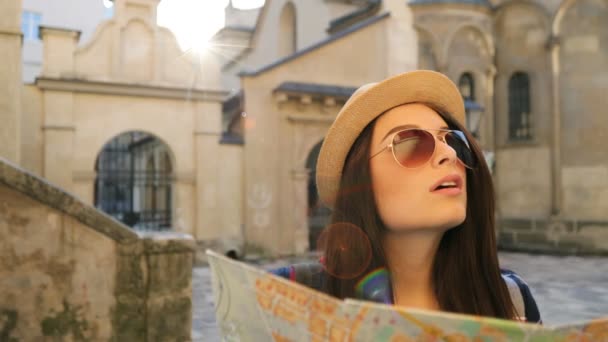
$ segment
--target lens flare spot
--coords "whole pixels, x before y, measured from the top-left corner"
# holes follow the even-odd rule
[[[350,223],[336,223],[326,227],[319,236],[317,243],[317,249],[325,254],[324,264],[324,268],[327,273],[337,278],[344,279],[352,279],[364,273],[370,264],[372,256],[372,250],[370,241],[368,236],[362,229],[355,225]]]

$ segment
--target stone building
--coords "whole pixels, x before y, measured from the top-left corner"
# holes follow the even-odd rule
[[[194,235],[201,251],[205,248],[283,254],[301,253],[312,248],[328,217],[328,210],[318,204],[314,181],[316,157],[322,138],[342,105],[358,85],[417,68],[434,69],[446,74],[459,85],[470,109],[469,122],[484,149],[493,155],[501,243],[504,247],[567,252],[600,252],[608,250],[608,216],[605,204],[608,200],[608,167],[602,143],[608,123],[601,114],[601,98],[608,84],[608,7],[606,0],[410,0],[267,0],[261,9],[240,10],[228,5],[226,27],[219,31],[209,52],[197,58],[180,52],[171,33],[155,24],[157,0],[115,0],[115,17],[101,24],[88,42],[78,45],[78,32],[47,27],[41,28],[44,50],[43,72],[33,85],[4,89],[0,101],[2,116],[0,155],[45,178],[135,228],[155,230],[170,226],[173,230]],[[0,35],[1,53],[9,55],[21,46],[18,31],[10,29]],[[0,79],[13,79],[20,75],[19,66],[0,66]],[[18,18],[7,17],[8,27],[18,27]]]
[[[526,1],[521,0],[499,1],[476,0],[350,1],[267,0],[253,26],[230,24],[217,35],[218,46],[240,46],[230,52],[222,70],[224,87],[231,90],[241,84],[241,107],[245,113],[238,118],[244,127],[245,219],[245,239],[248,243],[279,254],[300,253],[315,243],[315,234],[327,221],[327,212],[315,204],[314,173],[315,155],[326,131],[341,106],[355,88],[362,84],[415,68],[439,70],[458,84],[470,107],[470,128],[478,133],[480,143],[495,159],[493,167],[497,192],[500,245],[510,248],[570,253],[583,252],[605,252],[608,248],[608,173],[607,154],[602,146],[608,122],[602,113],[602,97],[608,85],[608,2],[604,0]],[[484,109],[480,121],[474,113],[475,107]]]
[[[156,9],[160,0],[115,0],[114,16],[100,24],[87,42],[79,42],[80,32],[70,29],[40,26],[43,51],[42,71],[33,84],[15,86],[21,77],[21,66],[13,63],[1,66],[0,75],[4,89],[0,101],[3,119],[1,156],[40,176],[137,230],[169,230],[190,234],[200,241],[221,239],[226,251],[242,245],[242,205],[240,201],[242,178],[241,145],[222,140],[222,106],[229,94],[221,85],[220,65],[212,56],[187,54],[180,49],[173,34],[156,23]],[[19,30],[20,2],[10,3],[13,9],[2,24],[12,29],[0,35],[4,60],[12,60],[21,55],[21,39]]]

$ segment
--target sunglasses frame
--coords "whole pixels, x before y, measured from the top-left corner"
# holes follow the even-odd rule
[[[469,150],[472,153],[469,142],[466,136],[463,132],[459,130],[445,129],[434,129],[412,128],[407,128],[393,133],[391,136],[388,144],[379,151],[372,155],[369,160],[383,152],[387,149],[390,149],[392,155],[397,164],[405,168],[410,169],[414,169],[419,168],[423,166],[431,160],[436,151],[437,146],[436,141],[437,140],[444,143],[449,147],[453,149],[453,147],[449,145],[445,139],[445,136],[450,133],[452,133],[463,138],[457,138],[463,140]],[[394,151],[394,140],[397,135],[405,131],[410,131],[412,130],[419,130],[431,135],[433,138],[433,151],[430,155],[428,159],[423,163],[418,166],[413,167],[409,167],[402,164],[397,158]],[[471,169],[475,168],[465,164],[456,153],[457,160],[465,167]],[[432,131],[437,132],[446,132],[443,136],[436,135],[430,132]]]

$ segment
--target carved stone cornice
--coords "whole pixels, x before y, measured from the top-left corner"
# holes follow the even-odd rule
[[[292,115],[287,115],[287,119],[291,122],[308,123],[325,123],[330,124],[335,120],[335,116],[323,115],[317,115],[297,114],[290,114]]]
[[[151,85],[95,81],[76,79],[54,78],[38,77],[35,83],[40,89],[45,90],[64,91],[68,92],[128,96],[163,98],[197,101],[214,102],[224,102],[227,98],[230,92],[222,90],[213,90],[191,89],[186,88]]]
[[[0,35],[6,35],[17,36],[22,37],[23,35],[21,31],[17,29],[10,28],[4,27],[0,27]]]

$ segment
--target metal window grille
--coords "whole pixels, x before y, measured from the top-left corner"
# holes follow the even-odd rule
[[[97,176],[95,184],[95,206],[120,221],[137,230],[166,230],[171,228],[172,198],[172,169],[167,147],[157,138],[142,132],[127,132],[115,138],[105,145],[98,157],[96,166]]]
[[[526,141],[532,139],[532,126],[530,110],[530,91],[529,78],[527,74],[522,72],[515,72],[509,80],[508,90],[509,110],[509,139],[513,141]]]

